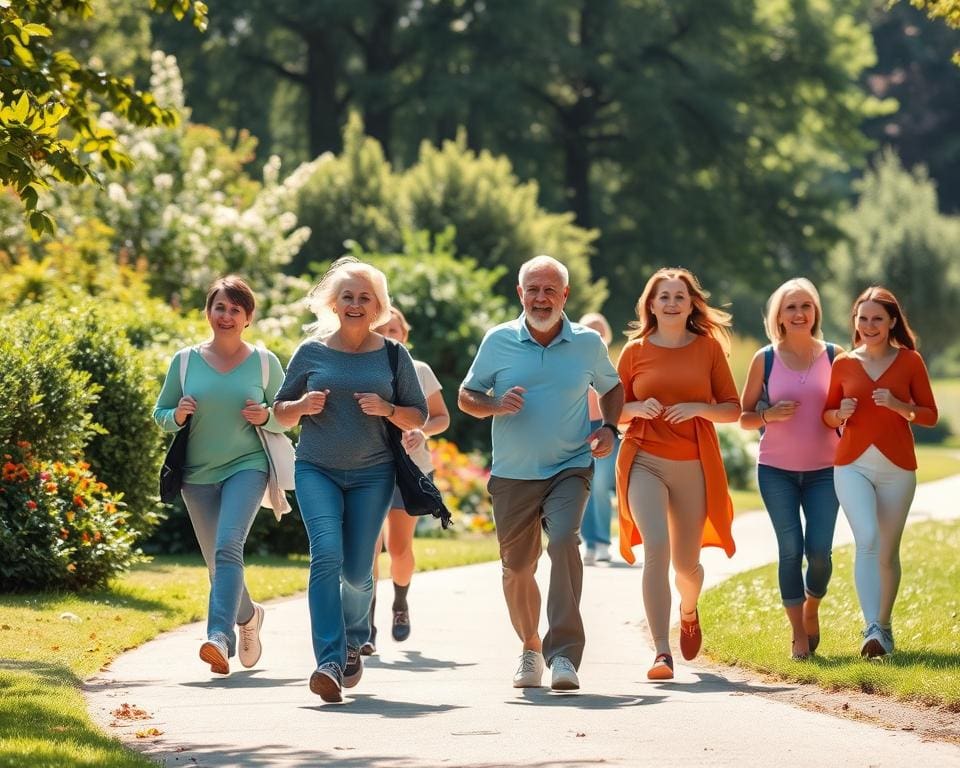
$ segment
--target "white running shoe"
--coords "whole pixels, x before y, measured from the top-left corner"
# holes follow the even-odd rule
[[[578,690],[580,686],[576,669],[570,660],[566,657],[557,655],[551,660],[552,678],[551,687],[553,690],[566,691]]]
[[[536,651],[528,650],[523,652],[518,669],[513,677],[513,687],[517,688],[536,687],[540,687],[545,665],[543,657],[541,653]]]

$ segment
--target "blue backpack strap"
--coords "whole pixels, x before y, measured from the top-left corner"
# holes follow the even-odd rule
[[[392,339],[384,339],[387,349],[389,365],[391,370],[392,378],[393,397],[396,398],[398,390],[398,382],[397,384],[399,361],[399,342]]]
[[[768,386],[769,378],[772,370],[774,359],[774,349],[772,345],[768,345],[764,347],[764,362],[763,385],[765,390]]]
[[[827,353],[829,362],[832,364],[835,358],[837,351],[837,346],[829,342],[825,342],[826,351]]]

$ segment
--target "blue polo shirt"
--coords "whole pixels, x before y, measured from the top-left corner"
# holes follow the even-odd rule
[[[493,454],[492,475],[509,479],[547,479],[566,469],[591,466],[592,458],[590,447],[585,441],[589,434],[588,388],[592,385],[601,396],[619,384],[619,377],[609,358],[607,349],[598,333],[584,326],[571,323],[564,313],[561,332],[545,347],[532,338],[522,313],[519,318],[488,330],[462,385],[466,389],[500,397],[514,385],[526,388],[524,407],[517,413],[493,417],[492,432]]]

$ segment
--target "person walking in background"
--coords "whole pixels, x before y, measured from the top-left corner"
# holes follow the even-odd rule
[[[629,564],[635,560],[631,547],[642,542],[644,554],[642,585],[644,606],[657,656],[647,674],[649,679],[673,679],[674,664],[669,641],[671,601],[669,569],[672,560],[680,599],[680,647],[685,660],[695,659],[701,647],[702,635],[697,605],[704,578],[700,557],[701,546],[721,546],[729,557],[736,550],[731,532],[733,510],[714,423],[736,422],[740,414],[740,403],[726,356],[729,340],[730,314],[707,305],[708,294],[689,270],[661,268],[649,279],[636,306],[637,320],[619,359],[618,372],[627,397],[620,422],[628,425],[617,464],[617,482],[621,553]]]
[[[375,583],[379,577],[377,562],[384,538],[390,558],[390,568],[394,591],[391,635],[396,642],[404,642],[411,632],[407,595],[415,568],[413,540],[418,518],[407,514],[399,488],[395,487],[383,532],[376,542],[373,574]],[[403,437],[404,448],[424,474],[432,479],[434,467],[426,439],[446,430],[450,422],[449,412],[444,402],[439,381],[429,365],[419,360],[413,360],[417,376],[427,402],[428,418],[422,428],[405,431]],[[394,305],[389,322],[374,329],[386,338],[405,344],[408,340],[410,327],[403,313]],[[370,610],[370,635],[361,648],[362,655],[375,653],[377,630],[375,622],[376,590],[375,588]]]
[[[428,412],[412,359],[402,345],[399,351],[396,402],[392,402],[393,381],[386,340],[372,329],[391,320],[386,277],[378,269],[349,257],[336,262],[309,295],[310,306],[317,316],[312,336],[300,344],[291,359],[274,408],[278,420],[287,426],[302,423],[295,470],[296,493],[310,545],[310,570],[308,594],[313,649],[317,666],[310,679],[310,690],[328,702],[342,700],[342,688],[356,686],[364,669],[359,647],[368,639],[374,546],[387,513],[397,476],[384,421],[388,419],[402,430],[422,429]]]
[[[916,457],[910,423],[930,427],[937,424],[938,412],[924,361],[916,350],[916,338],[895,295],[884,287],[874,286],[866,289],[854,302],[852,311],[853,349],[835,361],[822,419],[829,428],[843,427],[836,454],[835,481],[837,495],[852,530],[855,542],[855,584],[865,624],[860,651],[862,656],[875,657],[891,654],[895,648],[892,626],[892,613],[901,578],[899,546],[916,487]]]
[[[579,607],[583,573],[578,533],[589,493],[593,458],[603,458],[613,450],[623,395],[605,345],[596,332],[569,321],[563,310],[570,291],[567,267],[548,256],[538,256],[521,265],[517,291],[524,310],[518,318],[488,330],[459,391],[459,408],[478,419],[492,416],[493,461],[489,483],[503,572],[503,588],[511,621],[522,643],[522,656],[513,680],[514,687],[539,687],[546,660],[552,670],[551,687],[556,690],[576,690],[580,685],[577,673],[586,641]],[[541,552],[541,532],[546,531],[551,567],[547,606],[548,631],[541,641],[539,631],[541,596],[534,577]],[[598,392],[603,423],[598,429],[590,430],[586,395],[591,385]]]
[[[584,514],[581,529],[581,536],[585,545],[583,560],[584,565],[593,565],[597,562],[607,562],[611,561],[610,546],[611,542],[610,537],[612,513],[612,496],[615,491],[615,473],[619,442],[617,437],[613,450],[605,457],[595,459],[591,491]],[[594,312],[586,314],[580,318],[579,323],[598,332],[608,348],[613,338],[612,330],[607,320],[602,314]],[[600,427],[603,421],[597,393],[592,387],[588,395],[588,402],[591,432]]]
[[[754,354],[742,394],[740,424],[744,429],[761,429],[757,473],[758,487],[777,536],[779,555],[778,575],[781,600],[792,630],[791,653],[794,659],[803,660],[816,650],[820,640],[819,605],[826,593],[832,571],[832,546],[838,506],[834,485],[833,462],[839,440],[836,431],[823,424],[822,415],[830,380],[832,362],[839,348],[822,340],[822,308],[817,288],[806,278],[794,278],[781,284],[767,300],[764,328],[771,343]],[[804,556],[807,562],[806,577],[803,571]]]
[[[171,363],[154,410],[154,419],[166,432],[189,429],[186,465],[181,494],[210,575],[211,585],[208,608],[207,637],[198,654],[215,674],[229,674],[229,658],[237,654],[243,667],[254,667],[261,655],[260,631],[264,620],[264,608],[251,600],[244,582],[244,546],[267,485],[268,462],[255,426],[276,432],[285,430],[269,408],[284,376],[280,361],[271,353],[265,353],[269,366],[268,386],[264,390],[260,354],[241,337],[254,318],[256,300],[250,288],[240,277],[227,276],[213,282],[206,297],[205,314],[214,336],[196,347],[181,350]],[[180,355],[188,355],[185,377],[181,386]],[[234,625],[239,627],[239,644]]]

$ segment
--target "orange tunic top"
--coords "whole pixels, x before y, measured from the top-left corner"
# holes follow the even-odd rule
[[[627,490],[630,472],[637,452],[641,450],[659,457],[674,460],[701,460],[706,485],[707,517],[703,533],[702,546],[720,546],[730,557],[736,552],[731,530],[733,511],[716,431],[712,422],[698,417],[678,424],[670,424],[662,419],[633,419],[624,436],[617,463],[617,488],[621,554],[629,564],[635,561],[632,548],[643,541],[630,511]],[[711,337],[697,336],[690,344],[679,348],[660,347],[644,339],[634,339],[624,347],[617,365],[627,404],[653,397],[666,406],[684,402],[739,403],[738,393],[725,355],[719,342]]]
[[[904,469],[913,470],[917,468],[913,437],[908,421],[899,413],[873,402],[873,390],[886,387],[896,399],[914,405],[915,423],[924,426],[934,426],[938,419],[938,411],[924,362],[917,351],[901,348],[894,360],[878,379],[873,380],[858,359],[848,354],[837,357],[832,369],[830,386],[824,410],[838,409],[842,398],[857,398],[856,410],[846,422],[837,450],[835,464],[839,466],[853,463],[870,445],[874,445],[894,464]]]

